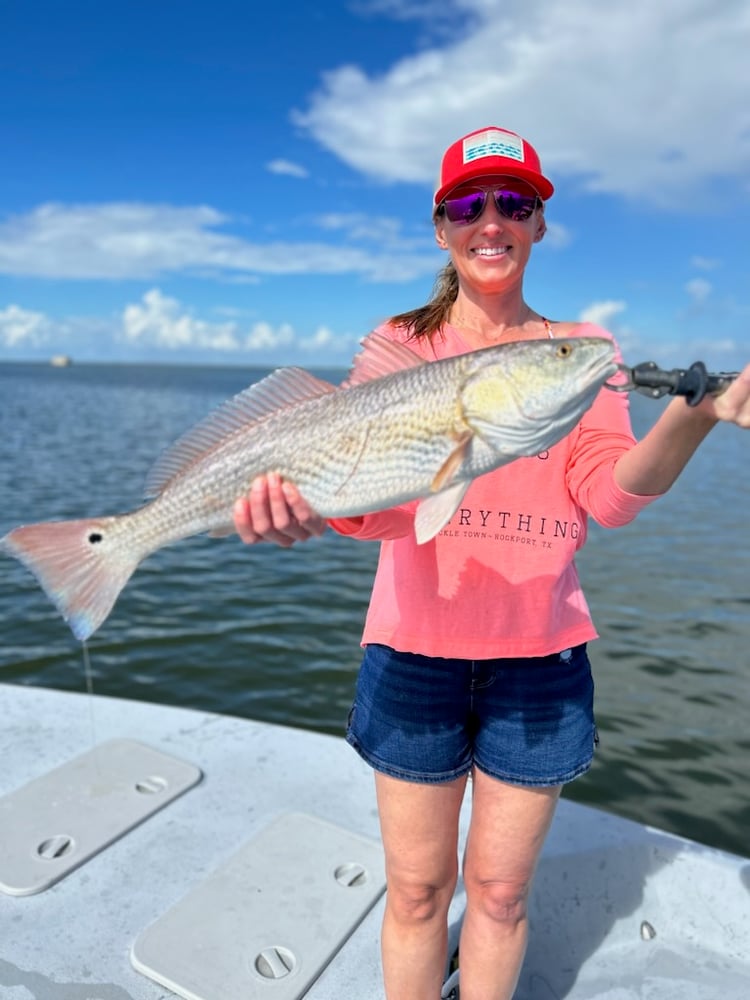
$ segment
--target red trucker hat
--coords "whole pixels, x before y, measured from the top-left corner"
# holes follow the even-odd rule
[[[547,199],[555,192],[552,183],[542,174],[540,159],[534,148],[520,136],[513,132],[494,126],[489,126],[470,133],[453,143],[444,154],[433,203],[437,207],[452,189],[465,182],[491,175],[505,175],[517,177],[526,181],[536,189],[543,200]]]

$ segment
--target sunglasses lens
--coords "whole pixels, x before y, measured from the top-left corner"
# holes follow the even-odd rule
[[[498,190],[494,192],[495,203],[500,214],[513,221],[526,221],[532,216],[537,204],[537,198],[511,191]]]
[[[453,223],[464,225],[474,223],[482,213],[486,204],[488,192],[484,190],[478,190],[453,198],[446,198],[443,202],[447,219]],[[510,190],[498,189],[492,192],[498,212],[504,217],[513,221],[525,221],[530,218],[537,206],[538,200],[536,196],[523,194]]]
[[[444,203],[446,215],[450,222],[461,224],[469,224],[473,222],[481,215],[487,199],[487,191],[475,191],[460,197],[445,199]]]

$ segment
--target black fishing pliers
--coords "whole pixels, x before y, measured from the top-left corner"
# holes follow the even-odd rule
[[[697,361],[687,369],[679,369],[665,370],[658,367],[655,362],[648,361],[631,368],[623,364],[618,365],[619,372],[625,375],[626,381],[615,384],[609,382],[605,383],[607,388],[618,392],[636,391],[652,398],[659,398],[667,394],[684,396],[689,406],[697,406],[706,395],[720,395],[740,373],[732,372],[709,373],[703,362]]]

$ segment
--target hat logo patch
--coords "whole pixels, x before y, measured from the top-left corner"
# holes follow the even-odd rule
[[[488,130],[465,139],[463,143],[463,162],[466,164],[482,158],[500,156],[520,162],[524,162],[523,143],[521,138],[511,134],[497,130]]]

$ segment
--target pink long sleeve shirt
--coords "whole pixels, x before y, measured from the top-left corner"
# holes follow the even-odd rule
[[[614,481],[613,468],[619,456],[634,444],[626,395],[603,389],[576,428],[559,443],[537,456],[519,459],[473,481],[454,517],[433,540],[418,546],[412,526],[417,502],[378,513],[329,521],[336,532],[365,540],[383,541],[362,641],[431,656],[471,659],[544,656],[597,637],[575,564],[575,556],[586,540],[588,515],[607,528],[628,524],[655,496],[636,496],[623,491]],[[446,324],[432,340],[408,340],[404,331],[386,325],[377,332],[404,343],[429,361],[469,351],[458,330]],[[574,335],[612,336],[591,324],[580,324]]]

